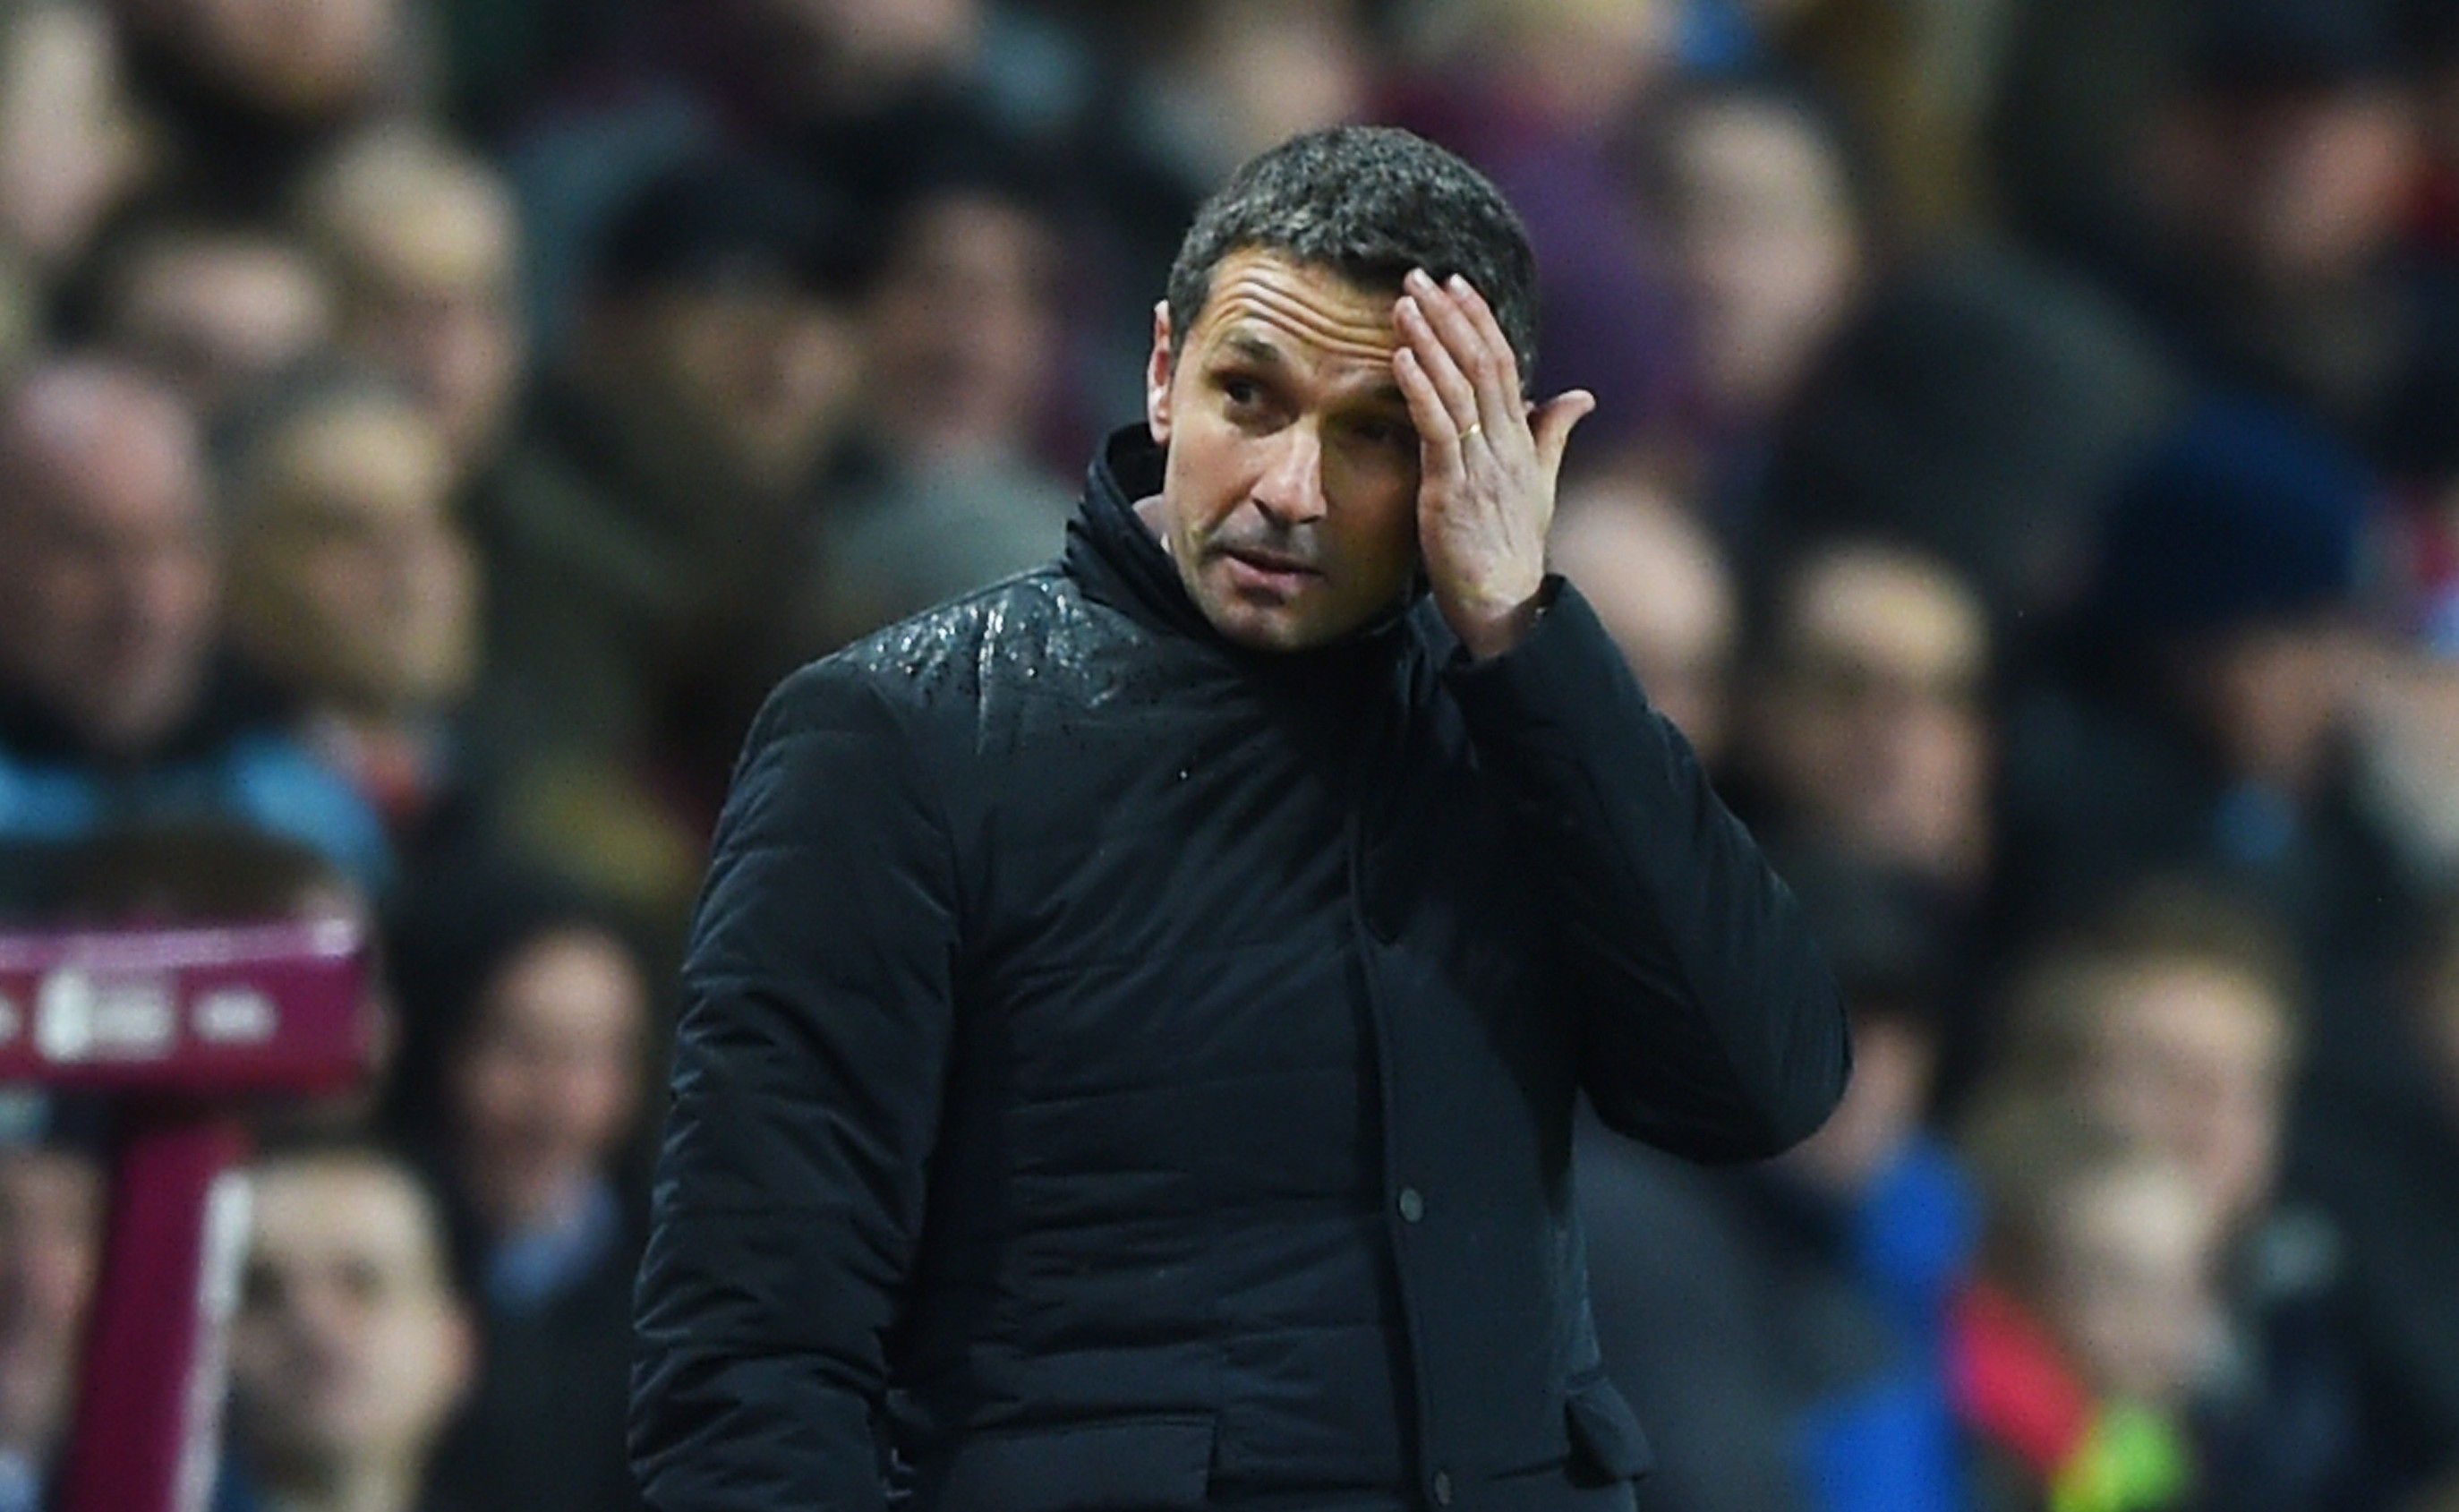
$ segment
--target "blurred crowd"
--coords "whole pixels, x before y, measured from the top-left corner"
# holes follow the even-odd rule
[[[265,1114],[218,1506],[307,1512],[621,1512],[628,1322],[672,958],[737,743],[779,675],[913,609],[1053,556],[1093,443],[1138,416],[1153,304],[1188,213],[1237,161],[1302,128],[1358,118],[1408,124],[1470,156],[1524,210],[1547,284],[1540,391],[1584,385],[1604,401],[1574,445],[1554,550],[1813,912],[1848,993],[1859,1064],[1847,1104],[1811,1144],[1762,1169],[1708,1172],[1584,1135],[1581,1181],[1607,1355],[1659,1440],[1649,1512],[2433,1512],[2459,1506],[2459,0],[0,0],[0,928],[350,916],[380,941],[368,1002],[383,1074],[363,1095]],[[0,1098],[0,1512],[39,1507],[73,1397],[111,1147],[109,1110],[23,1088]]]

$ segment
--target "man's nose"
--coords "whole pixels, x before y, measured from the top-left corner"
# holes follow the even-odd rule
[[[1251,493],[1258,506],[1279,525],[1310,524],[1327,513],[1322,475],[1323,457],[1320,434],[1312,424],[1298,423],[1286,427],[1267,442],[1273,450]]]

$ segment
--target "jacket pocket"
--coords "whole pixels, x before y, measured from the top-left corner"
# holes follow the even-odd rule
[[[984,1431],[966,1437],[945,1465],[935,1495],[931,1495],[928,1476],[917,1506],[935,1512],[1167,1512],[1206,1505],[1216,1426],[1211,1416],[1156,1416],[1031,1429]]]
[[[1569,1469],[1575,1483],[1605,1483],[1631,1480],[1646,1473],[1653,1464],[1653,1453],[1634,1413],[1609,1379],[1601,1374],[1571,1382],[1566,1396],[1566,1425],[1572,1452]]]

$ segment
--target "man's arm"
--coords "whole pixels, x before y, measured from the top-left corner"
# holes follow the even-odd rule
[[[1633,677],[1578,593],[1545,572],[1545,545],[1566,443],[1594,399],[1579,389],[1534,406],[1524,398],[1515,354],[1482,296],[1459,278],[1440,284],[1421,271],[1410,273],[1396,305],[1395,374],[1420,439],[1419,541],[1433,602],[1465,653],[1448,678],[1484,767],[1502,787],[1542,874],[1553,882],[1565,952],[1560,976],[1586,1025],[1585,1082],[1602,1119],[1616,1129],[1695,1158],[1748,1158],[1779,1152],[1816,1128],[1839,1098],[1849,1060],[1840,998],[1792,897],[1713,791],[1685,741],[1649,707]]]
[[[687,956],[669,1119],[654,1190],[653,1227],[639,1283],[630,1453],[649,1502],[662,1512],[873,1511],[885,1505],[874,1423],[887,1376],[884,1346],[914,1252],[952,1020],[955,891],[945,827],[928,798],[918,760],[878,690],[851,670],[824,664],[788,680],[755,724],[721,824]]]
[[[1850,1060],[1841,998],[1791,892],[1768,867],[1747,830],[1723,808],[1684,739],[1652,709],[1590,609],[1572,585],[1555,578],[1545,610],[1519,646],[1491,660],[1456,659],[1446,677],[1488,780],[1499,785],[1539,873],[1549,881],[1563,955],[1557,975],[1584,1020],[1584,1082],[1602,1120],[1619,1131],[1696,1159],[1749,1159],[1779,1153],[1817,1128],[1840,1096]]]

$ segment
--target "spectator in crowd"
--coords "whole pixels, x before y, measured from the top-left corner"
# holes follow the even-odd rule
[[[1948,1366],[1957,1417],[1971,1448],[1978,1505],[1986,1512],[2161,1512],[2192,1506],[2197,1464],[2179,1423],[2212,1334],[2215,1226],[2208,1200],[2184,1169],[2149,1148],[2062,1108],[2018,1100],[1979,1109],[1967,1140],[1982,1184],[1986,1217],[1976,1277],[1952,1305]]]
[[[1734,759],[1763,833],[1906,870],[1967,910],[1983,892],[1994,856],[1990,791],[1996,746],[1990,704],[1991,630],[1985,604],[1954,568],[1923,553],[1862,537],[1812,547],[1775,576],[1754,641]]]
[[[1054,422],[1048,359],[1062,348],[1058,288],[1061,251],[1056,231],[1023,178],[995,167],[923,166],[919,182],[896,208],[865,308],[870,358],[863,388],[866,424],[887,450],[914,465],[1030,460],[1042,449],[1044,428]]]
[[[1770,556],[1803,537],[1874,534],[1921,547],[1951,563],[1985,599],[2002,635],[2026,630],[2068,610],[2089,562],[2091,520],[2128,464],[2171,415],[2174,385],[2157,348],[2105,293],[2022,255],[1978,249],[1939,255],[1908,265],[1876,289],[1818,365],[1777,433],[1761,490],[1737,522],[1746,554]],[[2024,660],[2031,648],[2010,643],[2008,653]]]
[[[2299,1047],[2299,969],[2271,920],[2188,878],[2154,878],[2115,895],[2072,945],[2051,947],[2033,962],[2011,996],[1999,1074],[2046,1098],[2080,1101],[2095,1117],[2160,1149],[2186,1168],[2213,1204],[2224,1235],[2237,1238],[2260,1220],[2273,1195],[2284,1103]]]
[[[1725,514],[1747,507],[1779,424],[1822,352],[1860,302],[1877,260],[1865,176],[1851,160],[1841,126],[1808,94],[1770,81],[1735,81],[1694,86],[1673,93],[1651,120],[1647,187],[1671,222],[1674,273],[1697,344],[1697,414],[1685,418],[1682,463],[1698,470],[1713,513]]]
[[[1363,8],[1355,0],[1312,5],[1302,0],[1200,0],[1163,17],[1146,18],[1123,5],[1114,20],[1143,22],[1125,41],[1134,69],[1121,104],[1114,148],[1139,154],[1139,187],[1121,186],[1123,196],[1149,195],[1148,208],[1176,214],[1178,224],[1240,162],[1293,135],[1358,119],[1368,111],[1377,78],[1377,57]],[[1172,247],[1159,245],[1153,282],[1165,275]]]
[[[1413,47],[1415,66],[1390,88],[1381,115],[1458,149],[1495,178],[1523,215],[1550,288],[1579,290],[1576,302],[1548,301],[1539,342],[1546,367],[1532,379],[1540,388],[1574,385],[1598,393],[1600,410],[1584,432],[1583,445],[1597,455],[1635,442],[1642,428],[1688,403],[1692,352],[1681,330],[1675,284],[1661,229],[1632,202],[1629,168],[1617,149],[1620,129],[1664,81],[1672,64],[1675,16],[1671,0],[1466,0],[1459,5],[1426,9]]]
[[[540,331],[559,340],[587,286],[586,269],[608,223],[658,178],[711,156],[781,157],[852,186],[866,201],[894,199],[916,146],[931,152],[989,142],[1024,145],[1037,156],[1078,158],[1096,80],[1082,42],[1032,7],[995,0],[886,0],[855,7],[793,0],[643,0],[560,88],[548,90],[504,152],[533,234],[529,266]],[[1154,11],[1139,7],[1128,28],[1150,27]]]
[[[614,844],[621,864],[583,871],[630,893],[671,904],[687,892],[704,806],[651,799],[644,786],[688,768],[701,786],[720,784],[774,650],[752,671],[735,655],[746,617],[765,634],[785,618],[774,575],[800,573],[817,470],[849,422],[865,360],[857,296],[871,265],[870,237],[847,206],[806,178],[770,166],[725,161],[684,170],[650,188],[617,222],[600,255],[585,314],[540,392],[534,426],[473,503],[488,574],[490,669],[476,734],[505,757],[508,806],[524,816],[541,852],[569,857]]]
[[[212,426],[218,424],[280,377],[327,350],[338,325],[337,293],[326,272],[300,242],[271,225],[173,217],[144,221],[116,236],[101,255],[91,316],[94,336],[105,348],[155,375]]]
[[[1361,0],[1198,0],[1159,10],[1125,0],[1112,0],[1096,23],[1118,41],[1119,81],[1101,91],[1085,141],[1091,160],[1084,186],[1091,224],[1070,246],[1100,245],[1109,261],[1099,286],[1080,292],[1096,303],[1097,318],[1083,321],[1082,376],[1090,403],[1100,414],[1131,413],[1141,392],[1116,375],[1135,373],[1150,332],[1145,291],[1164,284],[1180,235],[1199,203],[1240,161],[1301,131],[1365,119],[1381,78],[1380,57]]]
[[[215,661],[222,554],[194,422],[187,410],[153,380],[102,359],[76,357],[47,361],[0,397],[0,838],[68,842],[117,822],[182,813],[238,818],[313,842],[370,886],[384,882],[390,863],[380,823],[350,790],[277,725],[252,714],[245,690]]]
[[[303,233],[332,267],[341,293],[340,342],[348,354],[396,373],[428,407],[465,479],[494,459],[516,408],[525,355],[516,287],[521,238],[517,210],[504,182],[490,165],[423,128],[399,125],[359,134],[317,164],[297,192],[296,216]]]
[[[2356,457],[2292,415],[2266,404],[2218,396],[2196,405],[2134,469],[2108,510],[2067,683],[2036,688],[2009,709],[2007,742],[2007,906],[2021,934],[2072,921],[2127,879],[2160,869],[2206,870],[2252,892],[2300,934],[2318,993],[2333,998],[2395,957],[2417,904],[2399,853],[2351,788],[2348,740],[2376,652],[2364,620],[2377,486]],[[2324,1020],[2318,1054],[2338,1054],[2335,1023]]]
[[[833,469],[808,593],[782,592],[792,640],[759,662],[769,683],[804,660],[953,596],[1057,556],[1074,496],[1041,457],[1049,436],[1068,419],[1055,404],[1066,395],[1049,375],[1065,352],[1058,298],[1059,227],[1034,201],[1030,183],[1009,169],[956,164],[925,175],[895,216],[863,312],[867,357],[856,436]]]
[[[11,1094],[0,1113],[10,1124],[0,1136],[0,1510],[39,1512],[48,1473],[65,1443],[74,1407],[84,1325],[100,1267],[106,1172],[96,1138],[99,1120],[94,1107],[21,1091]]]
[[[437,1206],[408,1165],[372,1145],[305,1144],[266,1155],[254,1167],[250,1252],[229,1342],[232,1455],[216,1499],[220,1512],[417,1512],[439,1505],[429,1495],[429,1462],[452,1414],[473,1381],[479,1363],[473,1327],[454,1289]]]
[[[423,98],[425,79],[414,7],[407,0],[120,0],[117,9],[139,98],[163,125],[164,183],[179,201],[208,213],[268,216],[280,214],[300,175],[360,127],[413,113]]]
[[[1738,596],[1724,556],[1713,537],[1674,502],[1631,481],[1608,479],[1567,489],[1552,529],[1551,556],[1557,570],[1578,583],[1630,664],[1652,704],[1677,726],[1712,770],[1722,764],[1730,720],[1731,677],[1738,630]]]
[[[2198,1365],[2188,1400],[2208,1504],[2251,1512],[2318,1512],[2362,1504],[2368,1480],[2359,1436],[2356,1361],[2338,1333],[2345,1285],[2314,1210],[2281,1199],[2277,1183],[2291,1082],[2301,1050],[2301,983],[2293,950],[2265,915],[2189,878],[2161,878],[2115,894],[2074,940],[2039,951],[2018,977],[1983,1103],[2027,1100],[2074,1108],[2175,1162],[2209,1204],[2216,1228],[2214,1353]]]
[[[47,289],[77,272],[80,259],[110,214],[139,184],[149,163],[146,138],[123,78],[120,43],[97,0],[41,0],[11,6],[0,17],[0,276],[31,292]],[[31,311],[11,311],[11,319],[32,325]],[[11,350],[27,334],[20,329],[5,345]]]
[[[1967,1280],[1979,1218],[1969,1180],[1957,1158],[1923,1125],[1935,1057],[1935,1007],[1947,963],[1942,916],[1903,875],[1831,855],[1797,856],[1787,872],[1835,963],[1852,1019],[1857,1067],[1845,1099],[1821,1131],[1777,1164],[1744,1173],[1692,1170],[1589,1126],[1581,1135],[1579,1182],[1600,1336],[1608,1369],[1660,1433],[1657,1467],[1639,1486],[1639,1506],[1668,1512],[1951,1512],[1973,1507],[1948,1403],[1946,1352],[1948,1300]]]
[[[2025,243],[2059,260],[2104,261],[2141,211],[2129,164],[2159,95],[2183,59],[2208,0],[2063,0],[2058,5],[2017,4],[2007,13],[1987,126],[1993,197],[2001,222]]]
[[[2348,1505],[2441,1508],[2459,1496],[2459,1294],[2448,1279],[2459,1272],[2459,914],[2446,903],[2408,975],[2408,994],[2396,1023],[2398,1055],[2318,1085],[2290,1141],[2288,1184],[2309,1208],[2326,1213],[2347,1270],[2348,1339],[2361,1359],[2364,1422],[2373,1454],[2374,1496]]]
[[[2133,146],[2140,211],[2119,224],[2137,239],[2119,252],[2116,273],[2137,305],[2203,382],[2268,393],[2311,414],[2343,439],[2380,456],[2386,425],[2409,385],[2457,328],[2446,295],[2435,307],[2417,284],[2406,237],[2423,168],[2419,116],[2406,60],[2379,0],[2202,0],[2189,44]]]
[[[295,731],[383,817],[397,852],[410,864],[450,844],[477,798],[452,720],[478,669],[477,561],[450,506],[454,459],[429,410],[380,378],[305,376],[250,420],[236,444],[229,491],[228,619],[234,646],[289,710]]]
[[[1883,195],[1873,201],[1903,241],[1936,242],[1970,234],[1986,222],[1996,199],[1986,178],[1984,127],[1996,94],[2004,32],[2028,6],[2021,0],[1970,0],[1942,6],[1914,0],[1776,0],[1753,4],[1764,49],[1773,61],[1817,82],[1824,94],[1839,101],[1883,171]]]
[[[552,888],[512,880],[475,886],[451,921],[441,920],[410,969],[416,1042],[401,1087],[406,1118],[437,1161],[476,1292],[488,1368],[468,1415],[439,1460],[438,1475],[465,1512],[606,1512],[638,1504],[623,1458],[631,1288],[642,1236],[639,1182],[652,1004],[647,967],[623,932],[601,912]]]

